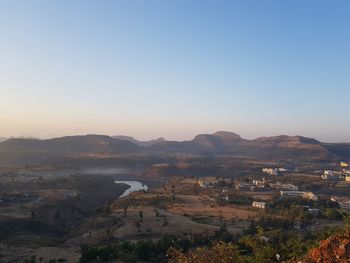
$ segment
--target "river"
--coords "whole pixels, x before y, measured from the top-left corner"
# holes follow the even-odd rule
[[[124,197],[131,193],[132,192],[143,190],[147,190],[148,188],[149,187],[141,182],[137,181],[115,181],[115,183],[121,183],[126,184],[130,186],[120,197]]]

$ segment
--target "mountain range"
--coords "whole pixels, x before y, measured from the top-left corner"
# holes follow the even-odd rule
[[[184,141],[168,141],[162,138],[150,141],[140,141],[128,136],[116,136],[112,137],[104,135],[93,135],[71,136],[43,140],[37,139],[13,138],[0,142],[0,158],[5,156],[30,155],[40,155],[42,158],[56,156],[76,156],[90,154],[151,154],[155,155],[168,154],[189,154],[215,156],[218,155],[226,155],[238,157],[269,159],[303,159],[307,158],[311,160],[343,159],[347,160],[350,159],[350,143],[327,143],[321,142],[315,139],[301,136],[289,136],[285,135],[270,137],[262,137],[251,140],[245,139],[235,133],[222,131],[211,134],[202,134],[195,136],[192,140]]]

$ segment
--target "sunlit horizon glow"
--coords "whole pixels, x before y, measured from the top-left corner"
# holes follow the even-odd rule
[[[255,0],[219,1],[193,0],[161,1],[157,0],[103,1],[33,1],[0,1],[0,137],[12,137],[28,136],[44,138],[89,134],[126,135],[142,140],[164,137],[169,140],[190,140],[197,134],[210,133],[221,130],[235,132],[247,139],[285,134],[312,137],[324,142],[350,142],[350,15],[350,2],[343,0],[335,1],[304,0],[282,1],[275,0],[259,1]]]

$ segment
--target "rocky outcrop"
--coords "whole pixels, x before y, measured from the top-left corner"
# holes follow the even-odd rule
[[[331,237],[325,240],[321,241],[319,247],[311,249],[307,255],[303,260],[293,260],[288,263],[350,263],[350,235],[339,234]]]

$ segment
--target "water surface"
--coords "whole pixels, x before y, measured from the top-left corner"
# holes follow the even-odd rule
[[[137,181],[128,181],[120,180],[122,181],[116,180],[115,183],[121,183],[126,184],[130,186],[120,197],[124,197],[131,193],[132,192],[143,190],[147,190],[148,188],[149,187],[141,182]]]

